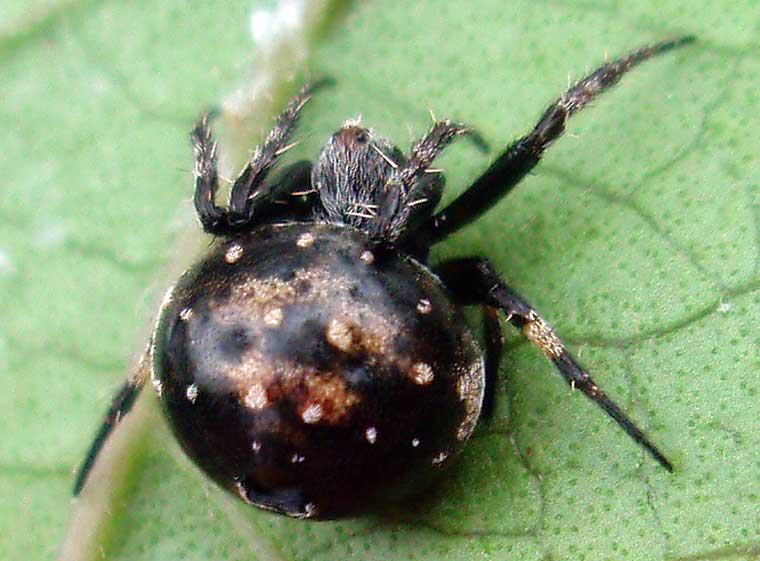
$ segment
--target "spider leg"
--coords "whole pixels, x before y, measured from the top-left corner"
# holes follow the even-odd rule
[[[429,216],[439,201],[444,184],[440,174],[441,170],[431,169],[431,165],[444,149],[460,135],[467,135],[479,149],[486,151],[488,147],[483,138],[475,131],[466,125],[448,120],[437,121],[424,137],[414,144],[409,157],[391,176],[385,185],[378,203],[378,211],[372,237],[395,243],[409,231],[417,216]]]
[[[191,130],[191,138],[193,143],[195,156],[195,188],[194,203],[198,217],[205,231],[211,233],[220,233],[226,224],[226,211],[215,204],[215,196],[218,189],[217,150],[217,144],[212,136],[208,120],[213,116],[209,113],[205,113]]]
[[[480,416],[487,422],[491,420],[494,411],[496,394],[496,388],[504,343],[504,338],[499,316],[499,308],[485,305],[483,309],[483,320],[485,339],[485,393]]]
[[[262,145],[258,146],[232,187],[230,195],[228,217],[229,225],[234,229],[239,229],[250,221],[253,217],[256,198],[267,198],[271,195],[263,184],[264,180],[279,156],[294,145],[289,143],[289,139],[295,128],[301,111],[316,89],[327,84],[329,80],[322,80],[317,82],[305,85],[289,102],[281,114],[277,117],[275,124]]]
[[[435,123],[425,136],[412,146],[411,155],[398,170],[401,179],[406,186],[412,186],[415,180],[426,173],[436,173],[429,169],[433,162],[450,143],[460,135],[467,135],[480,150],[487,151],[488,147],[484,139],[476,131],[464,124],[456,123],[446,119]]]
[[[421,229],[420,234],[432,245],[473,221],[490,208],[520,182],[526,174],[536,166],[546,149],[564,133],[567,120],[587,105],[603,92],[618,82],[624,74],[640,63],[650,58],[694,41],[694,36],[686,36],[638,49],[618,59],[603,65],[571,87],[547,109],[533,130],[510,146],[470,187],[450,204],[431,218]]]
[[[87,482],[88,477],[100,453],[108,439],[118,425],[130,411],[149,376],[150,369],[147,367],[148,353],[146,352],[141,359],[135,375],[126,380],[112,399],[111,403],[105,417],[78,470],[73,489],[73,495],[78,496]]]
[[[253,211],[256,225],[270,222],[288,220],[309,220],[312,216],[319,199],[317,191],[311,187],[311,174],[312,166],[311,162],[305,160],[296,162],[283,168],[273,176],[268,177],[263,188],[267,193],[266,197],[256,198]]]
[[[554,364],[560,373],[571,386],[580,390],[607,413],[635,441],[657,460],[667,471],[672,472],[673,467],[663,454],[622,410],[603,391],[594,381],[588,373],[570,353],[551,327],[528,302],[505,283],[499,274],[486,260],[474,258],[447,261],[437,267],[436,271],[450,290],[465,303],[482,304],[502,309],[510,323],[521,330],[529,341],[540,349]]]

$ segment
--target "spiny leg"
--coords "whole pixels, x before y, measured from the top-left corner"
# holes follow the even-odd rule
[[[289,102],[281,114],[277,117],[275,124],[262,145],[258,147],[233,185],[231,190],[229,204],[229,223],[233,228],[247,223],[252,217],[254,204],[253,199],[267,194],[257,192],[278,157],[295,144],[288,144],[289,139],[295,128],[301,111],[316,89],[329,84],[330,80],[325,79],[305,85]]]
[[[487,144],[479,133],[466,125],[448,120],[437,121],[426,135],[413,146],[409,158],[399,169],[399,174],[405,186],[411,186],[422,174],[431,172],[430,166],[446,147],[458,136],[465,135],[471,139],[476,146],[483,151],[489,150]]]
[[[212,137],[209,120],[213,115],[206,112],[200,119],[193,128],[191,132],[191,138],[193,143],[195,156],[195,187],[194,204],[200,221],[205,231],[212,234],[220,233],[226,225],[226,211],[215,204],[215,196],[218,189],[217,154],[217,144]]]
[[[492,266],[485,260],[473,258],[448,261],[438,266],[436,271],[450,290],[461,299],[467,299],[471,303],[478,303],[501,308],[506,314],[507,320],[516,327],[554,363],[560,373],[573,388],[579,389],[616,421],[631,438],[645,449],[669,472],[673,471],[672,465],[659,450],[622,410],[606,395],[585,370],[569,352],[553,330],[529,303],[506,284]]]
[[[690,35],[636,50],[621,58],[603,65],[573,86],[547,109],[533,130],[513,144],[462,194],[449,205],[430,219],[420,233],[432,245],[473,221],[490,208],[520,182],[527,173],[534,168],[548,147],[563,134],[568,119],[587,105],[603,92],[618,82],[625,73],[643,61],[680,46],[693,42],[695,38]]]
[[[310,183],[312,166],[311,162],[305,160],[296,162],[280,169],[277,174],[272,174],[267,178],[265,188],[267,192],[267,197],[256,197],[252,211],[256,225],[277,221],[300,220],[308,220],[312,218],[315,207],[318,203],[318,193],[312,188]]]
[[[482,418],[487,422],[492,418],[495,406],[496,388],[504,343],[504,338],[499,317],[499,308],[490,306],[483,306],[483,319],[485,342],[485,391],[481,414]]]
[[[448,120],[442,120],[435,123],[425,136],[413,145],[409,157],[391,176],[385,187],[378,204],[377,218],[372,236],[394,244],[407,230],[406,226],[410,223],[410,216],[431,204],[436,205],[440,198],[443,182],[430,179],[429,174],[439,174],[440,170],[431,169],[432,163],[451,142],[461,135],[467,135],[480,150],[487,151],[488,147],[483,138],[475,131],[466,125]]]
[[[106,415],[78,471],[73,489],[73,495],[78,496],[82,490],[101,450],[116,427],[130,411],[144,384],[147,376],[139,376],[126,380],[112,400]],[[143,368],[138,367],[138,372]],[[141,364],[145,361],[145,356]]]

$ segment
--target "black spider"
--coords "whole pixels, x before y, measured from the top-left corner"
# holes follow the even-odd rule
[[[446,120],[438,122],[405,156],[393,143],[350,121],[330,138],[315,163],[301,162],[286,167],[275,179],[268,176],[279,155],[286,151],[299,115],[317,85],[305,86],[289,103],[233,185],[227,209],[216,205],[217,179],[216,147],[205,115],[192,131],[196,160],[195,206],[204,230],[220,238],[208,256],[186,272],[166,295],[148,354],[154,384],[172,429],[184,449],[211,478],[250,504],[296,517],[336,517],[360,512],[377,499],[397,496],[424,483],[464,445],[480,416],[490,416],[503,341],[498,310],[547,356],[567,381],[594,401],[669,472],[673,465],[590,377],[539,314],[482,258],[456,259],[430,266],[426,263],[430,247],[479,217],[518,184],[565,129],[567,119],[643,60],[694,40],[688,36],[640,49],[604,65],[576,84],[548,108],[532,131],[509,147],[470,188],[437,213],[445,178],[430,166],[445,147],[461,134],[482,142],[469,127]],[[129,410],[147,375],[128,380],[115,399],[80,471],[74,490],[78,495],[107,436]],[[484,309],[485,357],[461,315],[460,306],[479,305]]]

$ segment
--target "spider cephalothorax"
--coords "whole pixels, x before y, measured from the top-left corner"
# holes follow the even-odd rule
[[[270,176],[275,160],[290,147],[289,138],[315,86],[306,86],[293,98],[232,186],[228,207],[217,206],[216,148],[205,116],[192,131],[196,157],[195,206],[204,229],[219,238],[209,254],[184,274],[166,296],[149,351],[153,381],[174,434],[188,455],[214,480],[250,504],[299,518],[328,518],[358,513],[379,499],[398,496],[424,483],[462,449],[480,416],[489,417],[502,344],[498,310],[554,363],[564,379],[592,399],[669,472],[673,466],[584,370],[541,316],[500,277],[487,260],[478,257],[427,264],[429,247],[476,219],[509,191],[537,164],[545,150],[564,132],[567,120],[637,63],[692,40],[682,38],[635,51],[600,68],[573,86],[547,110],[533,130],[508,148],[475,183],[449,205],[436,213],[444,185],[443,175],[431,165],[444,148],[460,134],[483,143],[468,126],[440,120],[407,154],[356,121],[348,121],[329,139],[314,163],[297,162]],[[74,493],[80,492],[92,463],[111,429],[130,407],[146,376],[129,379],[116,398],[79,475]],[[463,317],[461,306],[481,305],[484,312],[485,354],[481,351]]]

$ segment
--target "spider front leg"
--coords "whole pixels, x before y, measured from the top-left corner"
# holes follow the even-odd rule
[[[261,146],[258,146],[231,188],[229,205],[226,209],[216,205],[215,198],[218,190],[217,145],[212,136],[209,122],[211,115],[205,113],[192,130],[191,135],[194,146],[196,162],[195,167],[196,186],[194,199],[196,210],[204,230],[208,233],[218,235],[229,235],[247,228],[252,220],[254,212],[263,207],[270,207],[277,198],[287,194],[282,189],[293,181],[269,183],[265,182],[278,157],[295,145],[287,143],[297,123],[301,111],[316,89],[327,84],[329,80],[323,80],[305,86],[294,96],[276,120],[274,126]],[[293,171],[301,176],[305,164],[299,163],[293,165]]]
[[[266,199],[272,197],[271,189],[267,189],[263,182],[279,156],[296,144],[288,142],[295,128],[301,111],[316,89],[330,83],[330,80],[325,79],[317,82],[305,85],[289,102],[286,107],[276,120],[275,124],[262,145],[256,148],[252,156],[232,186],[229,203],[228,219],[230,226],[234,229],[247,225],[253,218],[256,199]]]
[[[669,472],[673,471],[672,464],[624,412],[603,391],[594,381],[588,373],[570,353],[551,327],[528,302],[505,283],[499,274],[486,260],[474,258],[453,260],[443,263],[436,268],[436,272],[462,304],[483,304],[501,309],[505,312],[507,320],[514,326],[520,329],[529,341],[536,346],[553,362],[560,373],[571,386],[580,390],[614,419],[629,436],[646,450]]]
[[[449,144],[462,135],[469,137],[478,149],[485,152],[489,148],[479,133],[466,125],[448,120],[437,121],[424,137],[413,145],[408,159],[400,166],[394,165],[394,172],[388,180],[378,201],[377,217],[371,237],[391,243],[397,243],[415,228],[419,221],[416,217],[427,217],[432,213],[440,199],[444,182],[439,170],[431,169],[433,162]]]
[[[194,203],[198,217],[205,231],[214,234],[222,233],[226,225],[226,211],[215,204],[215,198],[218,187],[217,152],[217,143],[212,137],[209,120],[213,115],[206,112],[192,129],[191,134],[195,156],[195,166],[194,170],[195,182],[195,188]]]
[[[418,234],[432,245],[476,219],[507,194],[536,166],[545,151],[564,133],[567,120],[620,80],[623,75],[637,65],[650,58],[694,41],[695,37],[687,36],[663,42],[636,50],[621,58],[603,65],[570,88],[548,108],[532,131],[513,144],[462,194],[449,205],[429,219]]]

